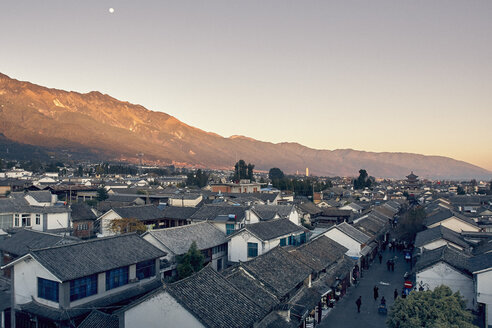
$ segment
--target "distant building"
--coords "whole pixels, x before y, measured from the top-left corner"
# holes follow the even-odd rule
[[[420,182],[419,181],[418,176],[413,173],[413,170],[410,175],[406,176],[406,186],[410,189],[417,189]]]
[[[251,182],[248,180],[242,180],[238,183],[227,183],[211,184],[211,192],[232,193],[255,193],[260,192],[262,185],[261,183]]]

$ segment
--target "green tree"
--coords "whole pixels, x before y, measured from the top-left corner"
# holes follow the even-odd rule
[[[457,190],[457,194],[460,195],[465,195],[466,193],[464,189],[460,186],[458,186]]]
[[[116,234],[121,234],[135,232],[141,234],[147,231],[147,227],[145,226],[143,222],[135,218],[122,218],[118,219],[114,219],[110,221],[109,226],[109,230]]]
[[[244,160],[240,159],[235,165],[235,169],[234,172],[233,181],[239,182],[242,179],[248,179],[252,181],[254,181],[253,171],[254,167],[254,165],[250,163],[248,165]]]
[[[269,174],[268,176],[271,181],[283,179],[285,176],[283,172],[283,171],[278,168],[272,168],[269,170]]]
[[[431,291],[427,291],[413,292],[405,298],[398,298],[390,309],[386,323],[389,328],[418,328],[422,327],[445,328],[479,328],[472,324],[472,314],[466,310],[464,301],[459,293],[453,294],[449,287],[442,285]]]
[[[251,181],[255,181],[253,170],[254,170],[255,165],[254,165],[250,163],[247,166],[247,179],[249,179]]]
[[[45,171],[48,172],[55,172],[55,173],[59,172],[59,168],[57,166],[54,162],[52,162],[46,167]]]
[[[194,173],[191,172],[187,174],[186,186],[196,186],[200,188],[201,188],[205,187],[208,183],[208,182],[210,175],[200,169],[199,169]]]
[[[103,187],[101,187],[97,189],[97,198],[96,196],[97,201],[103,201],[107,199],[109,197],[108,194],[107,190]]]
[[[202,253],[197,249],[196,241],[193,241],[187,253],[184,254],[178,257],[177,263],[178,280],[185,278],[199,271],[203,268],[204,257]]]
[[[402,235],[404,239],[410,240],[414,240],[417,233],[424,230],[424,225],[423,223],[426,217],[426,211],[421,207],[415,207],[405,213],[399,220],[398,227],[398,232]]]
[[[365,169],[361,169],[360,171],[359,169],[359,177],[353,181],[354,189],[359,189],[370,188],[373,182],[374,178],[368,176],[368,174],[366,170]]]

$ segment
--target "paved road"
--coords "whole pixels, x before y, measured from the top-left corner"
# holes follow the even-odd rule
[[[400,294],[403,286],[403,277],[405,272],[410,270],[410,265],[406,263],[403,257],[403,253],[397,252],[390,252],[386,250],[383,255],[383,260],[381,265],[377,257],[372,263],[369,270],[364,270],[362,279],[357,287],[354,286],[350,287],[348,292],[335,306],[318,327],[331,328],[359,328],[380,328],[385,327],[386,316],[378,313],[378,306],[383,295],[387,301],[388,310],[394,302],[394,291],[396,287]],[[387,272],[386,261],[393,256],[397,256],[394,272]],[[376,284],[379,288],[379,296],[378,301],[374,301],[373,294],[373,288]],[[361,313],[357,313],[357,308],[355,302],[360,295],[362,299]],[[384,285],[379,282],[389,283],[389,285]]]

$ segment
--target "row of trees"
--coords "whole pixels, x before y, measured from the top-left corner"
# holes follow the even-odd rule
[[[200,169],[199,169],[194,173],[191,172],[187,174],[186,186],[196,186],[200,188],[201,188],[205,187],[208,183],[208,182],[210,175]]]
[[[272,186],[280,190],[284,191],[286,190],[294,192],[297,195],[308,196],[312,196],[314,192],[318,192],[326,189],[332,187],[331,181],[321,182],[312,178],[304,178],[288,177],[278,168],[272,168],[269,172],[269,178],[272,183]]]
[[[248,163],[247,165],[245,161],[241,159],[235,164],[234,169],[235,167],[234,174],[232,179],[234,182],[238,182],[242,179],[248,179],[251,181],[255,181],[254,177],[253,172],[255,165]]]

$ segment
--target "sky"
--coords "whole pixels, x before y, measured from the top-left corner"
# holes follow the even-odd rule
[[[421,0],[406,1],[384,0],[365,1],[345,0],[336,1],[320,0],[221,0],[193,1],[45,0],[2,0],[0,4],[0,72],[19,80],[24,80],[49,87],[82,92],[97,90],[119,99],[142,105],[151,110],[165,112],[192,126],[224,136],[241,135],[272,142],[297,142],[316,149],[352,149],[381,152],[404,152],[447,156],[472,163],[492,171],[492,1]]]

